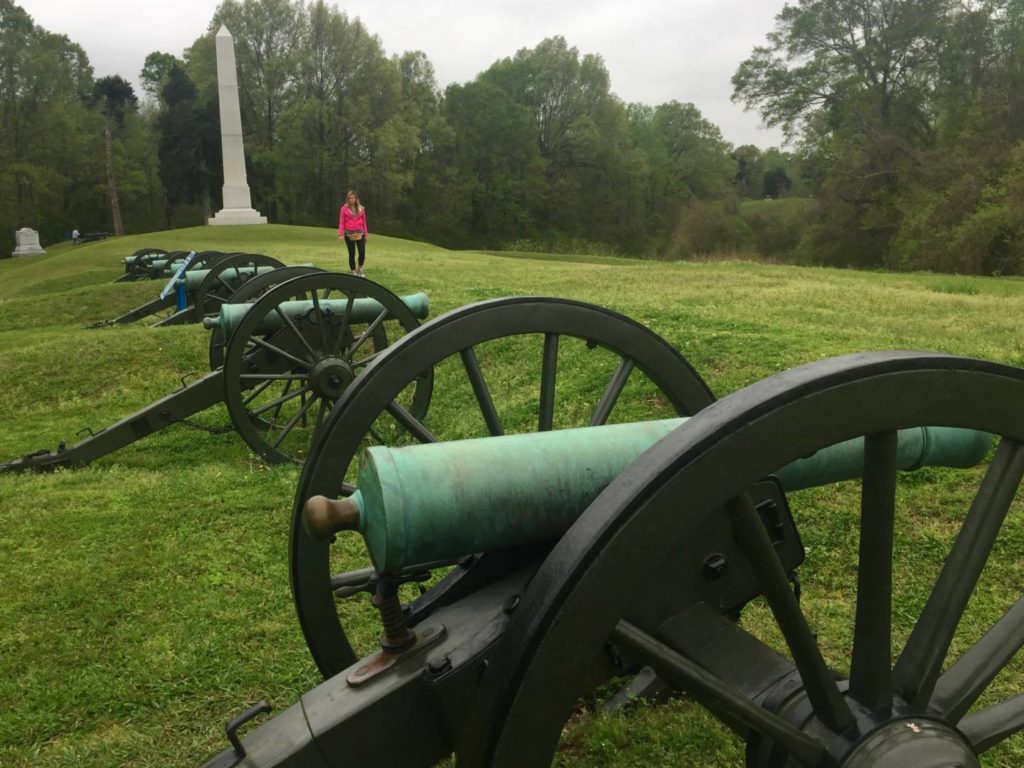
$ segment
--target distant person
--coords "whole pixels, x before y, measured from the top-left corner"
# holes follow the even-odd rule
[[[81,236],[79,231],[76,227],[71,234],[71,238],[74,244],[76,245],[80,243],[80,238]]]
[[[341,206],[339,218],[339,238],[344,238],[348,253],[348,260],[351,273],[357,276],[364,277],[363,267],[365,260],[365,244],[368,234],[366,219],[366,209],[361,205],[357,194],[353,191],[349,191],[346,196],[345,203]],[[356,250],[358,250],[358,265],[356,261]]]

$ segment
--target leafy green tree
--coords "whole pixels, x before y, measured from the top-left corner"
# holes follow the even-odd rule
[[[715,125],[705,119],[694,105],[672,101],[655,108],[652,119],[656,133],[659,137],[666,164],[666,194],[680,198],[723,199],[732,196],[734,175],[729,153],[730,148]]]
[[[588,238],[619,237],[624,243],[632,242],[630,234],[615,226],[606,212],[607,205],[624,197],[623,185],[629,185],[630,168],[636,168],[624,106],[610,93],[608,73],[600,56],[590,54],[582,55],[559,36],[544,40],[533,49],[521,49],[513,57],[498,61],[476,79],[499,88],[511,101],[527,111],[532,121],[532,134],[541,163],[544,183],[542,188],[533,187],[526,208],[531,229],[551,237]]]
[[[429,188],[445,177],[445,169],[438,168],[434,152],[448,137],[448,128],[440,112],[440,97],[433,67],[423,51],[411,51],[391,57],[391,64],[397,73],[399,86],[398,113],[391,121],[395,142],[392,146],[395,151],[377,165],[385,178],[385,184],[389,190],[387,203],[382,212],[385,220],[392,231],[414,237],[419,222],[430,221],[432,216],[430,198],[423,199],[422,209],[415,194],[417,184],[425,184]],[[432,180],[431,176],[439,170],[441,174]],[[442,187],[440,193],[446,196]],[[430,195],[429,189],[423,192]]]
[[[784,168],[778,167],[774,167],[764,173],[762,189],[764,198],[778,198],[783,196],[792,186],[792,182],[789,178]]]
[[[761,157],[761,151],[758,147],[751,145],[744,145],[735,149],[732,156],[737,166],[735,179],[737,193],[740,198],[757,198],[761,191],[761,180],[763,176]]]
[[[144,92],[151,100],[159,102],[163,107],[162,98],[162,93],[172,71],[176,67],[181,68],[184,64],[180,59],[170,54],[154,51],[147,55],[140,76],[140,80]]]
[[[820,188],[823,216],[810,231],[806,251],[831,262],[871,266],[883,263],[900,221],[898,201],[907,176],[915,172],[923,149],[934,139],[929,110],[938,68],[937,34],[951,12],[952,0],[801,0],[782,9],[766,46],[757,47],[733,75],[734,99],[758,110],[768,125],[780,125],[791,137],[799,130],[811,153],[827,159],[828,173]]]
[[[106,178],[114,231],[114,235],[121,235],[125,232],[115,175],[114,158],[114,137],[116,132],[124,127],[126,114],[135,108],[137,100],[130,84],[118,75],[103,77],[95,83],[92,99],[99,105],[104,118],[104,139]]]
[[[282,118],[284,169],[282,193],[287,199],[289,213],[319,224],[335,220],[346,190],[355,187],[366,200],[376,226],[395,219],[392,213],[408,185],[408,159],[420,151],[416,121],[402,118],[403,102],[402,83],[396,63],[387,59],[378,38],[370,34],[358,19],[353,20],[320,0],[309,7],[307,16],[302,17],[295,99]]]
[[[735,100],[758,110],[767,124],[782,127],[791,135],[808,115],[822,111],[838,113],[837,118],[860,113],[860,130],[868,132],[891,126],[901,113],[912,113],[924,93],[935,64],[934,33],[952,0],[799,0],[794,4],[787,4],[776,18],[776,29],[767,36],[770,45],[756,47],[751,57],[742,62],[732,79]]]
[[[161,93],[161,101],[164,106],[156,120],[160,135],[158,149],[160,178],[164,187],[166,199],[165,215],[168,229],[174,226],[173,210],[175,205],[202,200],[206,218],[212,216],[209,191],[214,181],[214,170],[219,163],[219,132],[215,130],[216,120],[210,108],[201,104],[195,87],[182,67],[172,65]]]
[[[630,125],[636,142],[646,155],[650,170],[648,200],[651,228],[659,234],[658,249],[680,256],[706,251],[714,232],[743,231],[734,207],[736,162],[731,155],[731,147],[724,141],[718,128],[704,118],[694,105],[672,101],[653,108],[634,105],[630,108]],[[701,235],[692,237],[684,231],[700,226]],[[709,220],[708,216],[721,221],[713,226],[705,226],[700,222]],[[735,247],[736,238],[729,234],[729,247]]]
[[[947,16],[938,30],[936,47],[940,53],[933,105],[935,139],[921,154],[921,161],[899,200],[901,219],[888,263],[892,267],[1011,273],[1023,270],[1011,247],[1014,229],[1007,196],[1001,191],[1016,172],[1015,153],[1023,134],[1021,96],[1024,92],[1024,8],[1020,2],[983,0],[961,7]]]
[[[456,198],[438,199],[435,205],[450,212],[461,212],[459,244],[496,245],[539,236],[539,230],[531,214],[539,202],[534,195],[542,195],[544,165],[536,140],[534,116],[527,107],[516,102],[501,88],[479,77],[476,82],[451,86],[446,90],[443,106],[445,117],[455,137],[451,160],[457,172],[456,190],[465,204],[459,205]]]
[[[44,243],[61,237],[79,222],[98,220],[104,210],[95,206],[94,186],[103,169],[95,160],[101,155],[99,140],[102,131],[84,104],[93,87],[92,70],[85,52],[65,36],[52,34],[34,24],[29,14],[9,0],[0,0],[0,239],[8,253],[13,246],[13,232],[26,225],[39,230]]]
[[[557,36],[542,41],[535,49],[520,49],[513,58],[499,61],[480,77],[502,88],[514,101],[531,109],[536,125],[536,139],[540,153],[548,162],[550,177],[591,161],[597,112],[601,103],[609,98],[609,76],[600,57],[590,54],[580,57],[578,49],[569,47],[564,37]]]

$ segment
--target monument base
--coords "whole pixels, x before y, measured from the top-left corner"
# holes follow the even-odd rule
[[[38,246],[26,246],[22,247],[16,247],[14,251],[11,253],[11,257],[17,257],[35,255],[45,255],[47,252]]]
[[[213,225],[242,225],[267,224],[267,218],[259,214],[259,212],[251,208],[224,208],[216,213],[212,218],[208,220],[208,224]]]

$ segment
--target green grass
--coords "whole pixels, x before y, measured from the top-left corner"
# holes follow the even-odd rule
[[[196,766],[224,747],[223,724],[249,702],[266,697],[281,711],[318,680],[294,617],[287,574],[287,533],[297,468],[264,468],[234,433],[212,435],[179,426],[146,438],[83,469],[0,479],[0,766]],[[771,266],[737,260],[697,264],[623,260],[607,257],[459,252],[375,235],[369,240],[367,275],[400,294],[427,291],[433,316],[480,299],[521,294],[583,299],[618,311],[648,326],[678,347],[719,396],[793,366],[839,354],[884,349],[935,350],[1024,366],[1024,280],[879,273]],[[87,330],[82,326],[120,314],[154,297],[159,283],[114,284],[122,257],[141,247],[258,252],[296,263],[343,269],[343,251],[332,229],[269,227],[205,227],[48,248],[48,255],[0,262],[0,461],[76,439],[80,430],[108,425],[176,389],[183,376],[206,371],[207,338],[198,325],[153,329],[139,325]],[[557,761],[559,766],[742,765],[742,745],[701,709],[682,699],[663,707],[639,706],[626,715],[599,715],[583,707],[567,727]],[[843,670],[848,665],[859,504],[856,486],[845,485],[792,495],[807,554],[804,603],[830,661]],[[979,475],[928,470],[901,486],[897,568],[900,579],[897,643],[902,641],[946,552]],[[963,629],[965,641],[978,636],[1024,585],[1020,497],[999,539],[994,566],[980,584]],[[511,341],[493,346],[487,376],[512,421],[534,417],[537,349]],[[604,383],[615,361],[593,361],[570,347],[560,361],[559,426],[585,418],[585,392]],[[471,432],[472,393],[444,368],[430,413],[431,424],[453,436]],[[659,415],[665,406],[641,385],[623,408],[630,419]],[[1024,755],[1019,738],[985,755],[985,765],[1020,765]],[[369,612],[356,606],[352,614],[356,636],[367,645],[377,631]],[[747,609],[743,624],[767,638],[773,633],[763,605]],[[1015,666],[996,683],[1002,693],[1021,690],[1024,671]],[[211,427],[228,421],[220,405],[197,418]]]

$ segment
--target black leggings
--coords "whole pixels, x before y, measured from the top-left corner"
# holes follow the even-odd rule
[[[365,261],[365,237],[358,240],[352,240],[346,237],[345,241],[348,251],[349,266],[352,271],[356,270],[355,252],[357,247],[359,255],[358,262],[359,267],[362,267]]]

